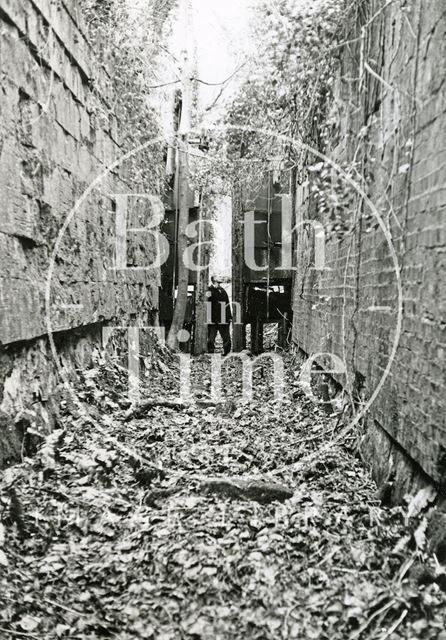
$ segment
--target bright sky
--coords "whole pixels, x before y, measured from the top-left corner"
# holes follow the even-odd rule
[[[191,51],[195,51],[198,77],[206,83],[220,83],[228,79],[241,65],[247,58],[247,36],[249,25],[249,9],[256,0],[188,0],[190,9],[189,47]],[[212,258],[211,272],[226,276],[231,276],[231,244],[227,241],[231,234],[231,200],[224,196],[218,206],[215,234],[215,252]],[[180,61],[183,47],[185,31],[182,20],[183,14],[180,8],[174,16],[174,28],[171,42],[168,46],[171,55],[164,56],[165,66],[153,80],[158,83],[170,83],[180,76],[179,66],[173,57]],[[198,83],[199,93],[199,109],[204,112],[206,107],[212,104],[221,91],[222,85],[214,86]],[[176,86],[172,85],[155,94],[161,117],[166,116],[165,124],[168,128],[171,118],[169,97]],[[237,74],[225,86],[224,92],[214,108],[207,113],[206,122],[211,123],[218,116],[218,106],[222,107],[224,99],[230,96],[237,86]],[[142,10],[149,0],[127,0],[130,9]],[[179,0],[180,7],[184,0]]]
[[[246,59],[246,43],[249,20],[249,7],[254,0],[189,0],[192,11],[191,38],[190,47],[195,48],[198,68],[198,78],[209,83],[220,83],[227,79]],[[214,243],[214,252],[211,259],[211,274],[230,277],[232,260],[231,243],[227,241],[231,236],[231,200],[227,197],[222,197],[217,207]],[[221,85],[212,87],[199,83],[199,107],[203,111],[214,102],[221,90]],[[225,85],[224,91],[216,106],[207,114],[211,122],[218,115],[218,106],[222,106],[224,98],[230,96],[237,85],[237,75]],[[176,56],[180,52],[184,41],[181,29],[175,36],[173,44]],[[227,289],[230,295],[230,284]]]
[[[249,10],[252,0],[189,0],[191,9],[191,37],[190,44],[196,51],[199,78],[208,83],[219,83],[227,79],[240,65],[246,57],[244,52],[248,27]],[[199,83],[200,106],[204,108],[213,102],[222,86],[210,87]],[[173,45],[176,52],[180,51],[183,43],[183,35],[181,29],[175,35]],[[236,77],[226,87],[223,95],[227,96],[236,84]]]
[[[204,80],[218,82],[227,78],[240,62],[246,40],[246,35],[248,19],[248,0],[191,0],[194,11],[194,32],[200,69]]]
[[[247,34],[249,29],[250,9],[258,0],[178,0],[178,7],[173,10],[171,17],[173,28],[173,34],[166,46],[170,53],[164,56],[164,63],[154,74],[154,83],[169,83],[179,78],[181,54],[185,42],[184,7],[188,2],[189,10],[189,49],[191,53],[191,60],[195,56],[198,69],[198,77],[208,83],[220,83],[228,78],[247,59]],[[200,108],[204,110],[214,101],[221,89],[221,85],[212,87],[199,83]],[[150,5],[150,0],[125,0],[138,25],[138,17]],[[225,86],[223,97],[227,97],[237,85],[237,74]],[[218,105],[223,101],[219,98]]]

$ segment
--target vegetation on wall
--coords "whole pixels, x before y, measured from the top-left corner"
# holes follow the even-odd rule
[[[368,4],[362,0],[347,2],[343,0],[317,0],[311,2],[277,1],[263,0],[255,8],[256,17],[253,36],[257,42],[263,42],[255,58],[251,58],[245,70],[245,77],[229,108],[225,123],[233,127],[248,127],[249,131],[231,129],[225,137],[224,143],[228,161],[236,176],[241,162],[254,187],[261,184],[265,170],[273,168],[299,169],[299,182],[307,185],[311,196],[312,217],[323,219],[329,233],[341,237],[350,231],[358,218],[351,213],[359,203],[356,190],[332,164],[319,155],[310,153],[308,146],[329,157],[336,156],[335,148],[348,143],[340,137],[342,110],[358,111],[358,101],[365,88],[363,78],[355,77],[363,45],[360,26],[365,20]],[[349,150],[341,164],[342,171],[367,191],[368,177],[363,163],[364,151],[367,145],[367,127],[355,142],[358,148]],[[348,46],[352,61],[351,68],[342,68],[340,54]],[[334,97],[345,92],[345,98],[340,105]],[[345,79],[348,88],[338,89]]]
[[[161,127],[158,114],[154,104],[152,86],[165,51],[164,42],[171,27],[171,16],[177,0],[159,0],[139,1],[130,3],[120,0],[81,0],[81,9],[86,22],[91,42],[95,43],[94,51],[98,60],[108,71],[112,88],[113,103],[96,107],[96,115],[100,126],[108,126],[110,114],[115,114],[122,126],[121,140],[124,153],[160,137]],[[132,174],[141,185],[160,189],[164,171],[163,157],[165,152],[162,144],[150,144],[143,154],[139,156],[132,165]]]
[[[248,122],[254,126],[272,130],[279,134],[303,139],[310,136],[316,140],[322,132],[314,131],[314,119],[324,113],[330,99],[336,63],[333,48],[338,44],[345,13],[343,0],[317,0],[311,3],[297,3],[290,0],[281,0],[273,3],[268,0],[262,0],[256,8],[253,38],[263,44],[258,55],[251,59],[246,71],[246,79],[231,106],[230,117],[232,121]]]

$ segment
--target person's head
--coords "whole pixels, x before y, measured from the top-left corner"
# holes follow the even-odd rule
[[[222,282],[222,278],[220,276],[214,275],[211,277],[211,281],[214,286],[221,286]]]

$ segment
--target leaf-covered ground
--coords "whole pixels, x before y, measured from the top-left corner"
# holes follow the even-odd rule
[[[0,638],[102,638],[171,640],[188,639],[379,639],[445,639],[446,597],[441,589],[444,571],[424,549],[424,522],[418,508],[381,508],[374,485],[355,452],[355,434],[341,432],[340,416],[329,416],[300,393],[292,362],[289,358],[287,395],[281,403],[273,399],[266,370],[256,370],[253,401],[237,400],[237,367],[230,366],[230,381],[224,384],[227,401],[213,407],[207,404],[209,376],[205,357],[193,362],[200,403],[182,408],[155,406],[138,418],[131,418],[126,399],[126,374],[118,365],[102,362],[85,374],[77,389],[80,406],[67,396],[61,416],[61,432],[48,439],[36,456],[2,473],[0,488]],[[202,480],[211,476],[267,478],[291,488],[292,499],[265,504],[208,492]],[[147,362],[146,393],[153,399],[170,398],[179,390],[175,362]]]

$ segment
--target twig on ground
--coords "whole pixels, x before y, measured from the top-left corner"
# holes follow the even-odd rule
[[[79,611],[72,609],[69,608],[57,602],[47,598],[43,598],[44,602],[45,602],[73,614],[75,614],[79,616],[85,616],[87,615]]]
[[[187,402],[176,400],[170,400],[166,398],[160,398],[156,399],[150,399],[128,410],[125,416],[125,421],[135,418],[143,417],[147,411],[153,408],[162,407],[181,410],[195,406],[201,407],[214,406],[219,403],[212,400],[201,400],[194,402]]]
[[[368,628],[375,618],[386,614],[388,610],[392,608],[396,603],[393,599],[392,600],[373,613],[350,638],[349,640],[355,640],[360,637],[363,632]]]
[[[0,627],[0,632],[4,632],[17,636],[36,639],[37,638],[42,638],[45,636],[39,635],[37,635],[29,633],[16,631]]]
[[[408,610],[406,608],[396,621],[388,630],[385,634],[381,636],[380,640],[387,640],[402,622],[408,614]]]

